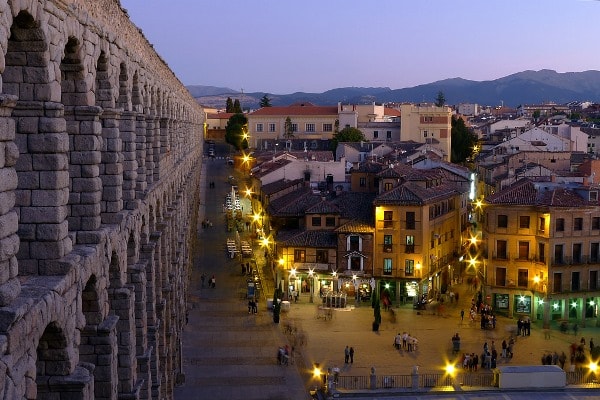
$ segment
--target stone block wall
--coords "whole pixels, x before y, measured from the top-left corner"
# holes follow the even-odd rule
[[[0,399],[53,399],[58,398],[89,399],[171,399],[181,357],[179,345],[185,315],[186,275],[191,258],[189,247],[196,223],[202,154],[203,111],[130,19],[118,0],[10,0],[0,3],[0,344]]]

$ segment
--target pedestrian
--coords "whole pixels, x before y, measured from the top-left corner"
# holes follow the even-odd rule
[[[252,302],[252,310],[253,314],[257,314],[257,303],[255,299],[253,299]]]
[[[594,348],[594,343],[592,338],[590,338],[589,342],[590,352],[592,352]]]
[[[248,313],[249,315],[252,311],[252,300],[249,300],[248,303]]]
[[[465,321],[464,320],[464,316],[465,312],[464,309],[461,309],[460,314],[461,318],[461,322]]]
[[[349,360],[349,348],[350,347],[346,346],[344,352],[344,360],[345,364],[348,364]]]
[[[459,299],[459,294],[457,291],[455,294],[455,300],[457,304]]]
[[[502,345],[502,351],[501,356],[504,358],[508,357],[507,356],[507,343],[505,339],[502,342],[501,347]]]
[[[215,275],[213,275],[210,282],[210,286],[213,288],[215,288],[216,282]]]
[[[398,332],[394,339],[394,347],[398,350],[400,349],[401,341],[402,343],[401,334],[399,333]]]
[[[243,262],[242,261],[241,266],[242,275],[245,275],[246,271],[246,268]]]
[[[201,287],[204,287],[205,280],[205,276],[204,273],[202,273],[201,278]]]
[[[561,369],[565,369],[564,368],[566,361],[566,355],[563,351],[559,357],[558,360],[559,364],[561,368]]]
[[[350,362],[352,365],[354,356],[354,351],[353,347],[350,347],[349,352]]]
[[[573,330],[574,335],[576,336],[578,332],[578,325],[575,323],[574,323],[572,328]]]

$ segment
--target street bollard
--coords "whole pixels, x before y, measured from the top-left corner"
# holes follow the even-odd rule
[[[371,367],[370,382],[370,389],[375,391],[376,387],[377,380],[375,367]]]
[[[415,365],[412,370],[412,388],[413,390],[417,390],[419,387],[419,374],[418,369],[419,371],[419,366]]]

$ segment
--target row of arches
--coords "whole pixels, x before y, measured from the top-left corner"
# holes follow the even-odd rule
[[[6,351],[0,355],[0,398],[55,399],[58,392],[82,399],[171,399],[181,363],[180,336],[185,320],[187,270],[191,257],[189,250],[195,224],[201,166],[203,111],[122,11],[118,1],[102,0],[102,16],[97,5],[84,2],[64,9],[64,2],[38,1],[12,1],[0,6],[0,19],[6,35],[0,34],[0,155],[0,333],[6,337]],[[123,33],[113,32],[109,20]]]

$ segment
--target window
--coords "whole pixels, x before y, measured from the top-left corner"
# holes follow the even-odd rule
[[[393,212],[391,211],[384,211],[384,228],[393,228]]]
[[[294,252],[294,262],[299,262],[304,263],[305,261],[305,250],[301,250],[295,249]]]
[[[320,227],[321,225],[321,217],[312,217],[312,226],[315,227]]]
[[[376,139],[379,137],[379,133],[376,129],[374,132],[373,130],[373,138]]]
[[[594,202],[598,201],[598,192],[596,191],[593,191],[589,192],[589,200],[590,202]]]
[[[359,186],[362,187],[366,187],[366,177],[360,177],[359,182]]]
[[[564,219],[562,218],[557,218],[556,223],[556,231],[559,232],[563,232],[564,230]]]
[[[583,226],[583,218],[577,217],[578,218],[574,218],[574,225],[573,229],[576,231],[581,231]]]
[[[519,227],[522,229],[529,229],[530,223],[530,217],[528,216],[520,216],[519,219]]]
[[[384,258],[383,273],[385,275],[391,275],[392,273],[392,259],[390,258]]]
[[[326,217],[325,219],[325,223],[327,227],[335,227],[335,217]]]
[[[410,235],[407,235],[406,238],[406,246],[405,253],[414,253],[414,236]]]
[[[410,276],[414,275],[414,260],[410,260],[409,259],[405,260],[405,274],[406,276]]]
[[[357,235],[353,235],[349,236],[349,246],[348,250],[351,251],[360,251],[360,237]]]
[[[496,246],[497,250],[497,258],[500,259],[507,259],[507,241],[505,240],[497,240]]]
[[[410,229],[411,230],[415,229],[415,212],[406,212],[406,229]]]
[[[600,230],[600,217],[593,217],[592,220],[592,229],[595,230]]]
[[[362,257],[358,256],[355,256],[350,258],[350,269],[353,271],[361,271],[362,269]]]
[[[428,135],[428,131],[424,130],[426,131],[423,131],[423,136],[425,139]]]
[[[321,264],[325,264],[328,263],[328,251],[326,250],[316,250],[316,262]]]
[[[386,133],[386,137],[387,139],[391,139],[392,137],[392,131],[387,131]]]
[[[384,244],[383,248],[384,252],[391,252],[393,251],[392,242],[392,235],[384,235]]]
[[[307,123],[305,126],[306,133],[307,132],[315,132],[315,124],[313,123]]]
[[[598,289],[598,271],[594,270],[589,272],[589,288],[590,290],[594,290]]]
[[[498,218],[497,227],[500,228],[507,228],[508,226],[508,219],[507,215],[498,215],[497,220]]]
[[[263,132],[263,124],[261,123],[257,123],[256,126],[256,132]]]
[[[298,127],[297,123],[291,123],[291,130],[292,132],[296,132],[298,131]]]
[[[539,222],[539,231],[541,232],[545,232],[545,219],[544,217],[540,217]]]
[[[573,254],[572,252],[573,258],[573,262],[576,263],[581,263],[582,259],[582,244],[580,243],[574,243],[572,248]]]
[[[557,272],[552,276],[554,276],[553,283],[553,292],[557,293],[562,291],[562,273]]]
[[[590,261],[596,263],[594,262],[598,262],[599,259],[600,243],[596,242],[592,242],[591,244],[590,242]]]
[[[545,244],[543,243],[538,243],[538,258],[540,262],[545,262]]]
[[[271,132],[275,132],[276,128],[276,127],[275,123],[269,123],[268,126],[268,131]]]
[[[384,190],[387,191],[391,190],[393,188],[393,184],[390,182],[386,182],[384,185]]]
[[[563,245],[561,244],[557,245],[555,245],[554,254],[554,263],[559,264],[563,264]]]
[[[333,127],[332,124],[328,123],[324,123],[323,126],[323,131],[326,132],[331,132],[333,131]]]
[[[518,258],[521,260],[527,260],[529,255],[529,242],[525,241],[519,241],[518,244],[519,253],[518,254]]]
[[[423,122],[433,122],[433,117],[431,116],[424,116],[423,118]]]
[[[506,268],[502,267],[496,267],[496,277],[495,281],[496,286],[506,286]]]
[[[528,270],[526,269],[519,269],[518,272],[518,279],[517,286],[522,287],[527,287],[528,285]]]
[[[571,289],[572,291],[576,291],[580,290],[580,272],[576,271],[575,271],[571,273]]]

